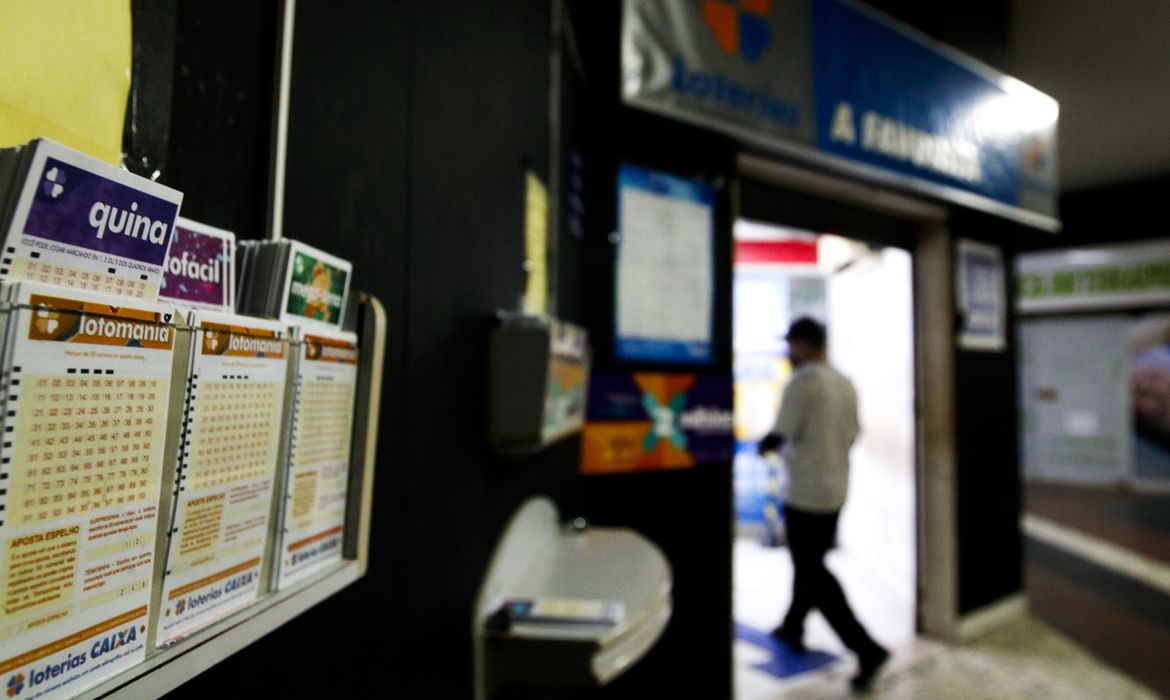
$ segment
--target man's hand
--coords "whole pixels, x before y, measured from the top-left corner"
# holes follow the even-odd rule
[[[776,451],[784,444],[784,437],[775,433],[769,433],[759,442],[758,449],[758,454],[762,456],[768,453]]]

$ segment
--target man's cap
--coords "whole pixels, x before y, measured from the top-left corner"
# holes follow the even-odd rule
[[[824,325],[809,317],[800,317],[792,323],[785,338],[788,342],[799,341],[804,341],[816,346],[822,346],[826,344],[827,333]]]

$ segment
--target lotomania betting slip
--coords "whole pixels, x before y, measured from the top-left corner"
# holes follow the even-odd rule
[[[258,600],[266,590],[269,546],[274,528],[274,490],[283,426],[290,349],[287,328],[280,323],[235,315],[196,311],[190,317],[194,345],[186,397],[183,448],[175,486],[176,500],[165,560],[165,575],[159,596],[156,644],[165,647]]]
[[[294,327],[294,347],[298,354],[293,387],[292,421],[289,427],[289,453],[282,506],[282,527],[279,554],[277,588],[284,589],[342,560],[343,539],[359,353],[356,334]]]
[[[175,310],[170,305],[128,300],[28,282],[5,286],[2,416],[4,437],[0,447],[0,606],[0,680],[15,698],[68,698],[144,660],[160,504],[173,358],[176,343]]]

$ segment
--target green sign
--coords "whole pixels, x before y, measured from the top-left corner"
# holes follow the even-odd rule
[[[1147,242],[1022,254],[1016,260],[1017,308],[1024,313],[1041,313],[1112,308],[1123,309],[1170,304],[1170,243],[1163,241]]]
[[[1020,297],[1029,299],[1063,297],[1087,295],[1140,293],[1163,290],[1170,291],[1170,261],[1155,261],[1148,263],[1073,269],[1061,269],[1042,272],[1020,274],[1018,278],[1018,292]]]

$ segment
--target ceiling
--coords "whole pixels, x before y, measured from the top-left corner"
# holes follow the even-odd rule
[[[1061,105],[1058,155],[1062,191],[1077,190],[1170,173],[1170,1],[1156,0],[1013,0],[1010,73],[1056,98]]]

